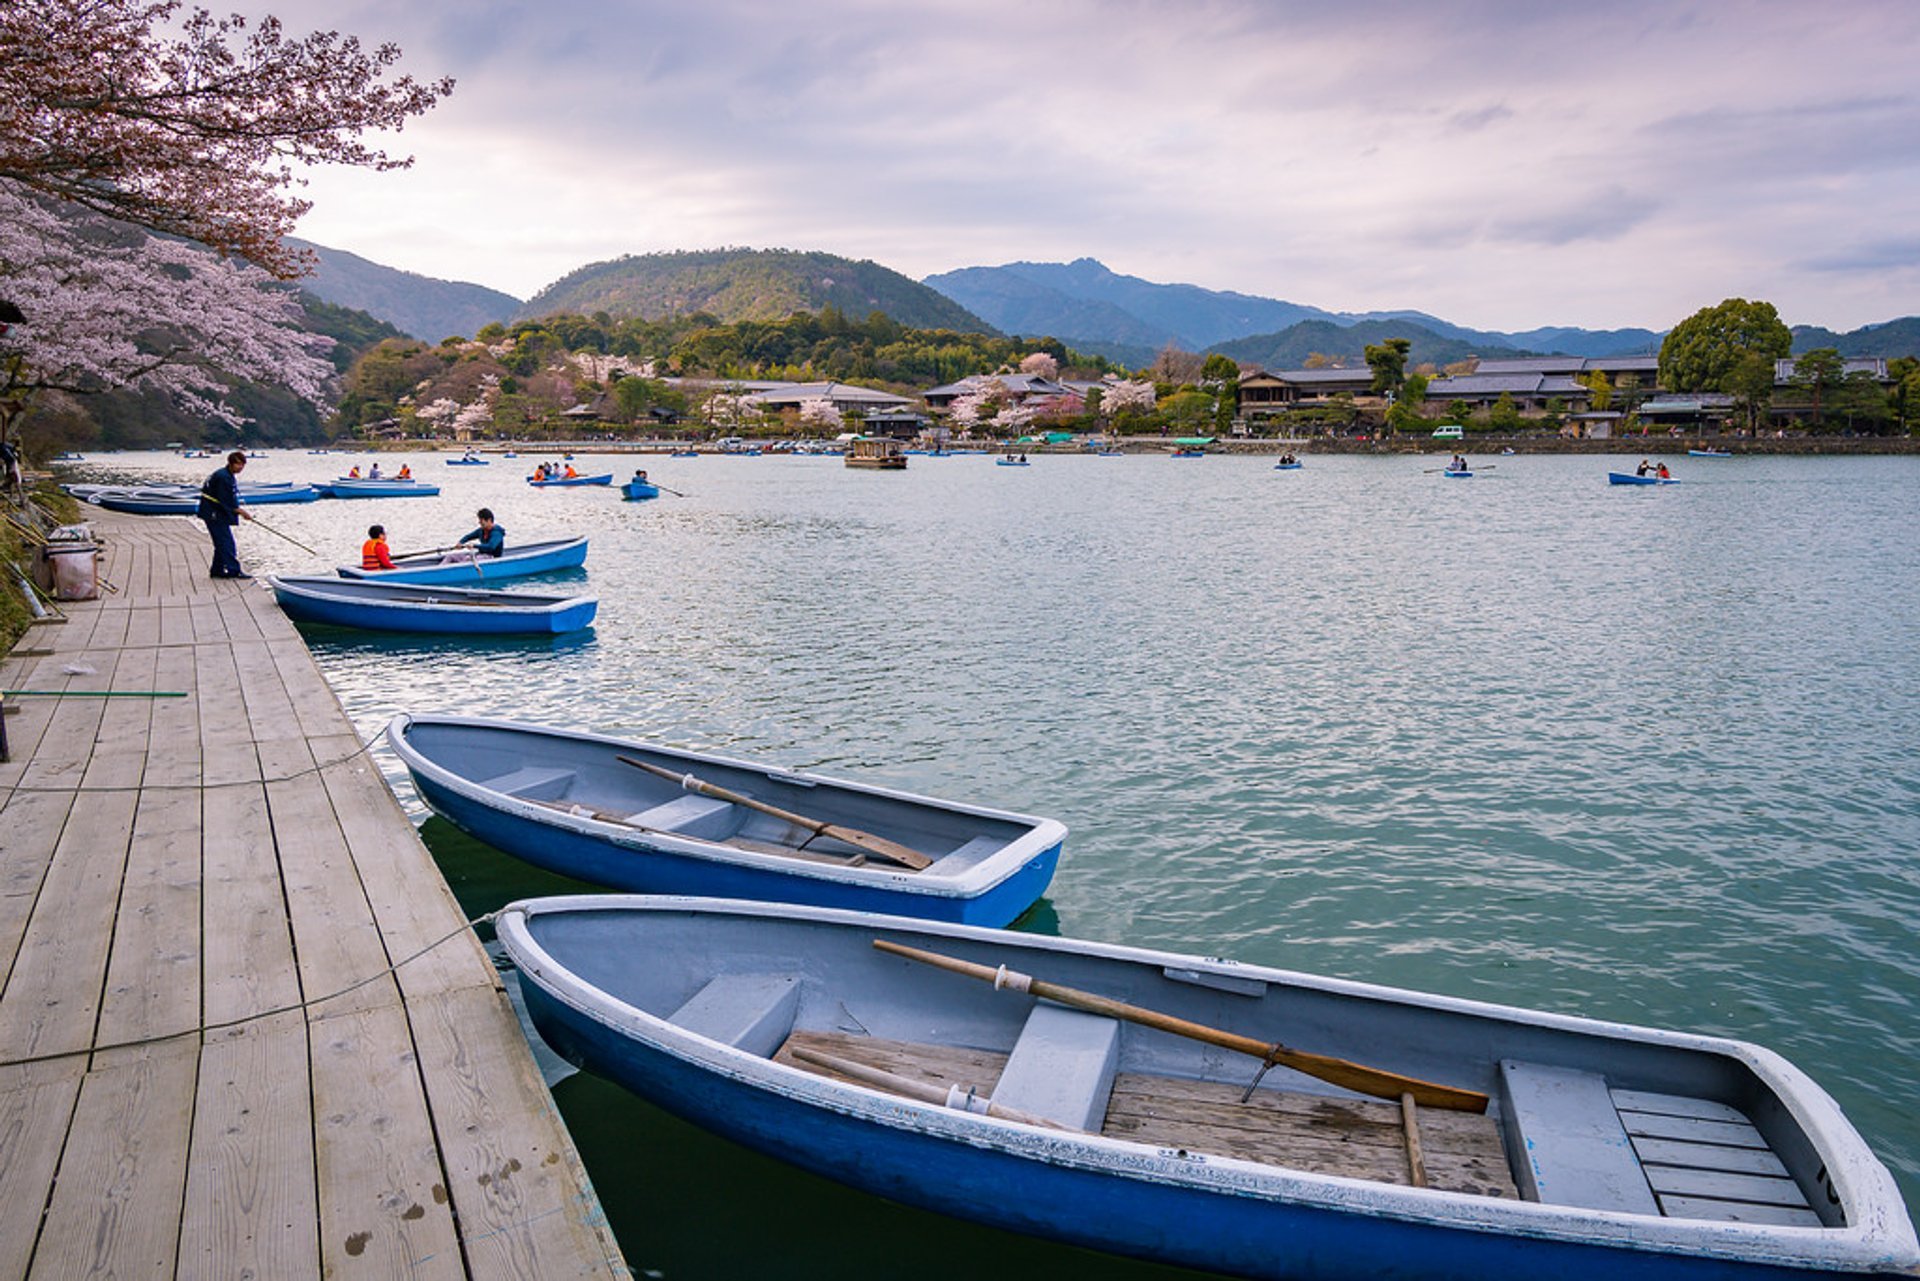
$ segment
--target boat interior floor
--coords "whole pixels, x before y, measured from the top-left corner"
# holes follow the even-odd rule
[[[1403,1185],[1413,1182],[1413,1164],[1399,1103],[1343,1098],[1263,1087],[1242,1104],[1243,1085],[1114,1072],[1097,1132],[1105,1136],[1200,1154],[1223,1156],[1308,1172]],[[830,1069],[794,1058],[795,1048],[840,1058],[932,1085],[971,1087],[1000,1101],[1011,1055],[989,1051],[887,1040],[845,1033],[797,1031],[779,1048],[775,1061],[823,1076],[843,1079]],[[1521,1195],[1509,1171],[1498,1121],[1486,1115],[1422,1108],[1418,1114],[1418,1147],[1427,1187],[1475,1195],[1516,1198]],[[1052,1072],[1055,1084],[1074,1075],[1070,1067]],[[1258,1066],[1249,1062],[1249,1080]]]

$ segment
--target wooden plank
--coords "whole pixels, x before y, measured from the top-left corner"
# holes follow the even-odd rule
[[[1646,1176],[1656,1194],[1794,1207],[1808,1207],[1808,1202],[1803,1192],[1792,1179],[1659,1165],[1646,1166]]]
[[[0,990],[7,981],[75,798],[71,790],[48,793],[15,792],[0,808]]]
[[[252,735],[256,743],[300,735],[299,724],[276,665],[264,641],[233,642],[230,647],[238,679],[238,688]]]
[[[200,1026],[201,928],[201,803],[195,790],[145,791],[138,796],[117,914],[96,1040],[101,1044],[175,1035]]]
[[[1736,1222],[1777,1226],[1816,1228],[1825,1226],[1812,1210],[1719,1201],[1704,1198],[1668,1197],[1661,1199],[1661,1208],[1667,1217]]]
[[[1643,1163],[1654,1163],[1789,1178],[1785,1164],[1770,1150],[1740,1148],[1648,1138],[1633,1138],[1633,1146]]]
[[[410,1002],[415,1040],[467,1257],[474,1278],[626,1277],[626,1270],[566,1131],[552,1107],[525,1106],[527,1101],[547,1099],[539,1073],[503,992],[470,987]]]
[[[176,1276],[284,1279],[295,1281],[320,1275],[319,1220],[307,1024],[303,1016],[295,1011],[211,1035],[202,1049]]]
[[[399,990],[392,976],[382,976],[389,959],[323,781],[311,773],[288,781],[267,784],[268,806],[302,989],[308,1002],[326,998],[326,1015],[399,1001]],[[290,776],[313,765],[304,739],[260,744],[262,768],[271,779]]]
[[[223,644],[198,644],[194,646],[196,703],[203,749],[218,743],[251,743],[253,739],[239,688],[239,677],[230,648]],[[207,776],[210,781],[218,779],[219,774],[210,772]],[[209,765],[213,755],[209,752]]]
[[[404,1010],[392,1006],[317,1020],[310,1027],[321,1258],[326,1276],[457,1278],[465,1276],[448,1184],[436,1153],[434,1132]]]
[[[0,1277],[25,1277],[85,1071],[85,1057],[75,1056],[51,1063],[0,1067]]]
[[[120,879],[125,865],[136,798],[130,790],[88,796],[71,811],[37,897],[0,1005],[0,1042],[13,1057],[81,1050],[90,1045],[101,995]],[[88,775],[98,783],[132,781],[104,771]],[[110,758],[138,777],[135,757]]]
[[[1746,1124],[1750,1120],[1736,1108],[1720,1102],[1694,1097],[1613,1088],[1611,1096],[1618,1110]]]
[[[155,700],[149,732],[147,764],[142,783],[148,787],[190,787],[198,785],[202,777],[200,742],[199,706],[197,697]],[[190,647],[165,647],[156,651],[155,683],[158,688],[193,691],[195,676],[195,657]]]
[[[359,740],[345,735],[312,740],[321,760],[341,762],[321,771],[336,817],[352,851],[361,881],[390,956],[398,961],[434,944],[427,953],[407,962],[397,973],[403,990],[410,996],[467,986],[498,987],[497,977],[476,936],[461,928],[466,916],[367,753],[356,754]]]
[[[199,1053],[193,1039],[182,1039],[117,1053],[85,1076],[29,1276],[30,1281],[62,1281],[81,1276],[124,1277],[170,1275],[174,1269],[185,1183],[189,1132]]]
[[[287,1006],[301,999],[290,929],[262,786],[210,787],[203,793],[203,1017],[212,1025]]]
[[[1721,1122],[1634,1112],[1621,1112],[1620,1118],[1630,1136],[1671,1139],[1689,1142],[1765,1150],[1769,1145],[1753,1126],[1745,1122]]]

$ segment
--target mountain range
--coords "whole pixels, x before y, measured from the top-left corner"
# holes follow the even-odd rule
[[[582,266],[523,302],[497,290],[394,270],[345,251],[295,241],[315,253],[319,269],[301,284],[325,302],[361,310],[431,344],[452,336],[470,337],[487,324],[565,313],[657,318],[706,312],[720,323],[781,319],[795,311],[834,307],[858,319],[877,309],[905,326],[1057,338],[1070,347],[1141,368],[1168,344],[1196,352],[1220,351],[1243,363],[1296,368],[1314,354],[1350,364],[1362,359],[1363,348],[1389,337],[1411,338],[1413,362],[1449,363],[1474,355],[1556,354],[1593,357],[1657,353],[1662,334],[1653,330],[1552,327],[1510,332],[1473,330],[1415,310],[1338,312],[1299,303],[1184,284],[1163,284],[1113,272],[1095,259],[961,268],[916,281],[876,263],[818,252],[732,249],[636,255]],[[1907,317],[1841,334],[1811,326],[1795,328],[1795,352],[1831,345],[1847,357],[1920,354],[1920,317]]]

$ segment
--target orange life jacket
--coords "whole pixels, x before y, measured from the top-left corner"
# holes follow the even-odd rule
[[[362,561],[362,569],[367,570],[390,569],[396,568],[384,540],[369,539],[363,544]]]

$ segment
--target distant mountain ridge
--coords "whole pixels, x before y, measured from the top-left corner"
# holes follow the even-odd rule
[[[628,256],[579,268],[539,292],[519,310],[519,317],[533,319],[559,313],[590,315],[601,310],[615,316],[655,319],[705,312],[724,322],[781,320],[798,311],[818,311],[829,305],[858,320],[878,310],[906,327],[997,333],[993,325],[932,288],[869,260],[857,261],[826,253],[785,250],[722,249]]]
[[[434,345],[451,336],[470,337],[487,323],[508,321],[522,305],[517,297],[476,284],[446,281],[384,266],[352,253],[290,238],[288,244],[314,252],[317,262],[315,273],[299,282],[303,288],[326,303],[361,311],[392,325],[405,334]]]
[[[1582,357],[1656,352],[1661,334],[1643,329],[1591,331],[1563,326],[1511,334],[1467,329],[1418,311],[1335,312],[1307,305],[1184,284],[1161,284],[1115,273],[1096,260],[1084,257],[1067,264],[1018,262],[995,267],[970,267],[926,277],[925,282],[1007,332],[1056,337],[1076,347],[1104,351],[1116,346],[1158,348],[1170,342],[1187,350],[1228,352],[1228,346],[1259,337],[1276,339],[1270,346],[1289,346],[1277,337],[1303,323],[1349,328],[1370,322],[1406,322],[1435,337],[1467,344],[1471,352],[1511,354],[1534,350]]]

